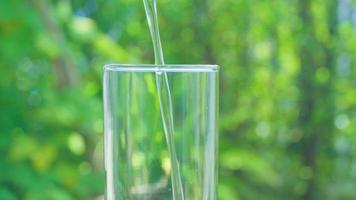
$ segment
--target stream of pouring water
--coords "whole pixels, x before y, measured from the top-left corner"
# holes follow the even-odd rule
[[[173,135],[174,131],[173,110],[171,94],[168,80],[167,73],[161,71],[158,66],[158,72],[156,72],[156,84],[159,101],[161,116],[167,145],[170,156],[171,166],[171,175],[173,195],[173,200],[184,200],[184,196],[179,164],[177,157],[174,141]],[[159,66],[164,65],[164,60],[162,47],[160,37],[158,25],[157,13],[156,0],[143,0],[147,19],[150,31],[153,44],[154,51],[155,63]]]

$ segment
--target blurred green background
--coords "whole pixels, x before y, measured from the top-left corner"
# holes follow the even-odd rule
[[[276,200],[295,199],[352,200],[356,198],[356,1],[352,0],[158,0],[160,27],[166,63],[218,63],[221,67],[220,108],[220,174],[219,195],[221,200]],[[153,50],[141,0],[29,0],[25,1],[0,0],[0,200],[53,200],[102,199],[104,187],[103,155],[102,82],[102,66],[106,63],[153,63]]]

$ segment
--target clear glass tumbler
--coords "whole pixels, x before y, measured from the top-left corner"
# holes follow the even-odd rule
[[[105,145],[106,191],[106,199],[111,200],[217,200],[217,155],[218,133],[217,129],[218,109],[218,65],[120,65],[112,64],[104,66],[104,111]],[[161,106],[167,106],[167,104],[161,104],[156,79],[158,74],[165,73],[170,90],[173,131],[171,137],[172,145],[170,150],[162,119]],[[173,182],[175,172],[175,179],[179,178],[179,189]],[[180,191],[182,195],[179,199],[174,195],[174,191]]]

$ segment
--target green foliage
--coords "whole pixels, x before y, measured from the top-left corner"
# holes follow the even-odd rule
[[[161,34],[166,63],[216,63],[221,66],[220,129],[220,199],[326,199],[354,200],[356,180],[355,146],[356,138],[356,38],[355,21],[350,14],[356,12],[355,4],[350,1],[316,0],[278,0],[274,1],[228,0],[211,1],[195,0],[158,1]],[[0,199],[52,200],[93,199],[103,195],[104,175],[102,164],[102,111],[101,92],[102,66],[106,63],[152,63],[153,51],[141,1],[121,0],[81,0],[77,1],[61,0],[46,1],[42,0],[14,1],[0,0],[0,6],[0,163]]]

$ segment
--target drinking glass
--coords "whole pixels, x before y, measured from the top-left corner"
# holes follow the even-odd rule
[[[217,200],[217,156],[218,134],[217,128],[218,112],[218,65],[133,65],[111,64],[104,66],[104,79],[103,83],[104,111],[105,146],[106,192],[105,197],[109,200],[201,200]],[[168,87],[170,92],[173,127],[172,140],[176,162],[172,161],[172,154],[168,147],[169,143],[165,134],[161,111],[162,107],[169,104],[160,104],[160,98],[156,80],[158,75],[163,73],[167,76]],[[181,181],[182,199],[174,198],[173,190],[180,190],[172,185],[172,176],[174,163],[178,171],[178,175]]]

